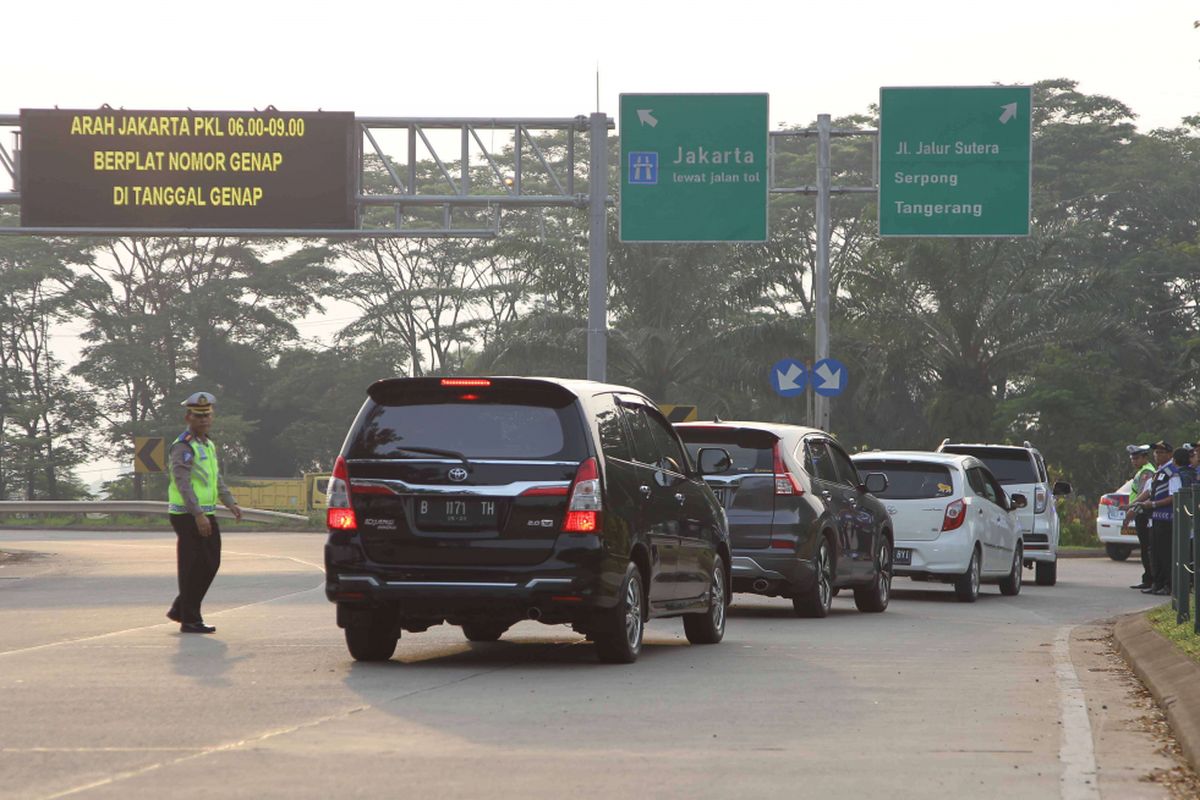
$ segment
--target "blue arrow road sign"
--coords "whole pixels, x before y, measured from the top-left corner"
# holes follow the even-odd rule
[[[838,396],[845,390],[847,382],[847,369],[840,361],[830,358],[817,361],[814,365],[812,372],[813,391],[820,395],[828,397]]]
[[[771,367],[769,379],[773,389],[781,396],[787,398],[793,397],[804,393],[807,376],[805,364],[794,359],[782,359]]]

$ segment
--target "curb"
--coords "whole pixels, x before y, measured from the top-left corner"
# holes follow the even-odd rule
[[[1074,558],[1090,558],[1107,557],[1106,551],[1102,548],[1087,548],[1089,549],[1067,550],[1060,549],[1057,553],[1058,558],[1062,559],[1065,558],[1069,559]]]
[[[1200,664],[1181,652],[1168,640],[1152,628],[1144,611],[1119,618],[1114,627],[1114,637],[1118,648],[1139,678],[1165,712],[1172,730],[1178,741],[1185,756],[1194,769],[1200,769],[1200,690]]]

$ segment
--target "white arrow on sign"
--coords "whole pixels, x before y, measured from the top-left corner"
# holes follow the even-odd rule
[[[781,370],[776,370],[776,378],[779,389],[784,391],[801,389],[801,385],[796,382],[797,378],[802,378],[804,373],[803,369],[794,363],[789,365],[786,373]]]
[[[815,371],[822,382],[821,388],[825,389],[840,388],[842,380],[842,370],[839,369],[835,371],[830,369],[828,364],[822,363]]]
[[[1015,117],[1017,112],[1017,103],[1011,103],[1002,106],[1003,112],[999,119],[1001,124],[1006,124],[1011,119]]]
[[[656,118],[652,114],[652,109],[638,109],[637,112],[641,125],[650,125],[652,128],[657,126],[658,122]]]

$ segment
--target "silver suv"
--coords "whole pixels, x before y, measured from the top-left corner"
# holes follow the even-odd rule
[[[1024,562],[1026,567],[1035,567],[1037,585],[1053,586],[1057,579],[1057,552],[1060,535],[1060,523],[1053,498],[1070,494],[1073,490],[1069,483],[1060,481],[1050,484],[1044,459],[1038,450],[1027,441],[1021,446],[1008,445],[951,443],[947,438],[936,450],[940,452],[973,456],[984,462],[1009,495],[1020,493],[1032,500],[1026,507],[1018,511],[1024,548]]]

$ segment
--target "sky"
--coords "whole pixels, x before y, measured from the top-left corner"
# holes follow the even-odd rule
[[[606,0],[602,2],[414,2],[281,3],[252,0],[175,3],[112,0],[90,4],[10,3],[2,17],[4,44],[0,51],[0,115],[28,108],[87,108],[244,110],[272,105],[283,111],[342,110],[365,116],[569,117],[601,110],[616,118],[620,93],[767,92],[772,126],[809,123],[821,112],[837,116],[866,111],[882,86],[959,86],[1026,83],[1061,77],[1077,80],[1081,92],[1113,96],[1133,109],[1143,130],[1176,125],[1182,117],[1200,112],[1200,3],[1169,0],[1131,2],[1046,0],[878,2],[705,2]],[[326,338],[348,321],[345,306],[300,324],[304,336]],[[79,343],[66,333],[55,340],[60,357],[71,364]],[[115,477],[117,466],[98,467],[86,480]],[[0,191],[8,191],[7,175],[0,174]]]

